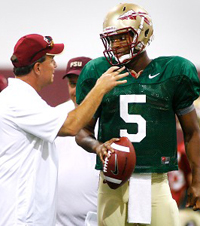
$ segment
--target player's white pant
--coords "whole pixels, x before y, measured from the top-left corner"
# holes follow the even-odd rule
[[[172,198],[167,178],[167,174],[162,174],[152,173],[152,213],[151,224],[131,224],[127,223],[127,219],[128,193],[128,182],[123,185],[119,188],[115,190],[109,188],[107,184],[103,183],[103,174],[101,171],[98,199],[98,226],[134,226],[138,225],[147,226],[180,226],[179,211],[176,202]]]
[[[180,218],[181,226],[190,225],[194,225],[199,226],[200,224],[200,212],[198,211],[193,211],[192,209],[186,208],[188,209],[181,209],[180,212]]]

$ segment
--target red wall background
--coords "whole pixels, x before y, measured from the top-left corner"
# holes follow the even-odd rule
[[[49,105],[54,106],[64,102],[69,99],[69,95],[67,87],[67,80],[65,79],[63,80],[62,78],[65,73],[65,69],[61,70],[56,70],[54,76],[54,80],[53,84],[43,88],[41,92],[39,93],[41,96]],[[0,72],[0,74],[4,75],[6,78],[10,77],[14,77],[14,72],[13,74],[12,69],[8,69],[4,68],[3,70],[1,67]]]

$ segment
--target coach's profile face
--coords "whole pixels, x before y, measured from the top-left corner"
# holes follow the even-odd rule
[[[48,55],[46,55],[46,57],[45,61],[41,63],[39,62],[36,63],[34,67],[35,70],[37,75],[38,75],[38,80],[40,84],[41,89],[42,88],[49,84],[51,84],[54,80],[54,72],[57,65],[54,59],[54,56]]]

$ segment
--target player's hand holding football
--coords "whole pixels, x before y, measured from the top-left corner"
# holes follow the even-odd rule
[[[104,163],[104,161],[106,157],[109,157],[108,152],[109,151],[114,152],[114,149],[111,147],[112,143],[119,140],[119,138],[113,138],[109,140],[104,143],[103,143],[96,147],[96,152],[99,156],[102,162]]]
[[[118,80],[127,76],[128,76],[129,72],[121,73],[125,68],[126,67],[121,67],[121,68],[117,66],[112,66],[114,67],[111,67],[98,79],[96,85],[94,86],[99,86],[100,89],[104,94],[108,92],[116,86],[120,84],[123,84],[127,82],[127,80]]]

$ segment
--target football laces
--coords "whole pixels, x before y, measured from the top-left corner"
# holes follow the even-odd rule
[[[103,166],[103,172],[106,173],[107,171],[108,164],[110,155],[111,155],[111,151],[109,149],[108,153],[108,157],[105,158],[105,162]]]

